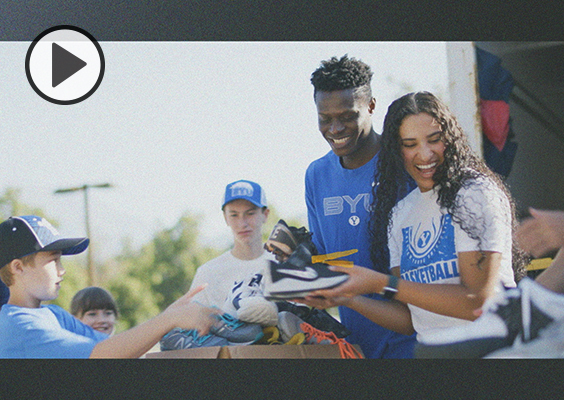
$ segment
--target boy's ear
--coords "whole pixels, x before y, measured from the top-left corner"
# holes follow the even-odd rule
[[[19,274],[22,272],[23,272],[24,265],[21,259],[14,259],[8,264],[8,268],[9,268],[12,274]]]

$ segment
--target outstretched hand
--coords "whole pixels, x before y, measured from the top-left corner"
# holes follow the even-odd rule
[[[549,252],[564,247],[564,211],[558,211],[538,210],[531,208],[529,210],[532,217],[523,221],[517,230],[516,235],[519,243],[523,250],[530,253],[537,258],[542,256]]]
[[[205,289],[207,285],[201,285],[182,296],[169,306],[163,313],[172,320],[175,327],[179,327],[183,329],[196,329],[200,336],[207,334],[216,320],[213,316],[221,313],[221,310],[204,306],[196,302],[191,302],[194,295]]]

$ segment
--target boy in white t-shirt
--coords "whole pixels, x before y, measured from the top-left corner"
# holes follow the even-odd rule
[[[216,258],[209,261],[198,268],[191,285],[191,289],[207,282],[207,288],[196,296],[195,300],[206,306],[213,306],[221,308],[234,283],[263,270],[266,266],[269,260],[274,260],[274,256],[265,250],[262,240],[262,229],[267,220],[269,212],[264,191],[259,184],[246,180],[241,180],[230,183],[226,187],[222,204],[222,209],[225,221],[232,231],[234,242],[233,248]]]

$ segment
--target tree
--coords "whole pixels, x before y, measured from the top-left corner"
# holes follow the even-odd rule
[[[186,292],[189,288],[198,266],[217,256],[221,251],[208,247],[201,246],[198,240],[199,228],[199,218],[185,213],[173,227],[156,233],[151,241],[136,252],[128,248],[117,258],[106,263],[103,268],[107,278],[107,287],[115,297],[120,309],[122,326],[128,328],[136,325],[157,314]]]
[[[57,227],[58,225],[55,219],[47,218],[44,211],[39,208],[27,205],[21,201],[21,189],[11,187],[7,187],[0,198],[0,215],[3,221],[7,219],[11,216],[28,215],[36,215],[47,219],[53,226]]]
[[[307,228],[307,224],[300,218],[293,216],[280,216],[277,209],[274,205],[269,205],[270,213],[268,219],[269,223],[265,224],[263,230],[262,237],[263,243],[267,240],[275,224],[281,219],[285,221],[288,226],[293,226],[298,228],[304,226]]]

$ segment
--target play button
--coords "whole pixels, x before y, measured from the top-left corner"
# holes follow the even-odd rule
[[[40,34],[29,47],[26,57],[25,67],[28,80],[31,86],[39,96],[53,103],[65,105],[78,103],[90,97],[100,85],[104,74],[105,62],[102,50],[97,41],[87,32],[74,26],[63,25],[51,28]]]

